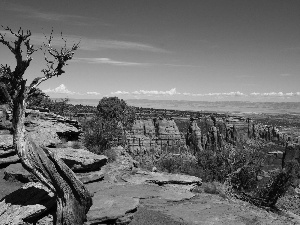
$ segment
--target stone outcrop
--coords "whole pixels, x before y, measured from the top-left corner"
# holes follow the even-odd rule
[[[20,160],[18,156],[16,155],[12,155],[10,156],[5,156],[7,157],[0,158],[0,166],[7,165],[14,163],[20,162]]]
[[[185,139],[182,133],[180,133],[178,128],[174,120],[172,119],[169,120],[161,118],[154,118],[156,119],[140,120],[136,120],[133,126],[131,131],[128,131],[127,136],[126,134],[128,148],[130,152],[137,155],[141,154],[145,154],[151,150],[160,150],[164,148],[176,147],[185,146]]]
[[[104,166],[107,162],[107,157],[102,155],[98,155],[91,152],[83,149],[63,148],[49,148],[49,149],[65,162],[67,166],[75,172],[84,172],[95,171],[100,170],[102,166]]]
[[[100,180],[104,179],[104,174],[100,170],[107,162],[107,157],[102,155],[97,155],[88,151],[82,149],[62,148],[48,148],[53,152],[59,156],[66,164],[70,168],[77,173],[78,178],[84,183],[94,182]],[[18,163],[19,164],[13,164],[8,166],[5,170],[4,175],[5,173],[4,179],[12,181],[19,181],[24,183],[32,181],[36,181],[36,178],[27,171],[27,170],[23,168],[22,164]],[[18,156],[15,155],[17,162],[19,161]],[[0,162],[1,165],[1,159]]]
[[[116,156],[116,162],[111,163],[102,167],[100,171],[91,172],[88,174],[97,173],[104,175],[104,179],[96,182],[88,183],[86,186],[93,195],[93,204],[87,214],[87,221],[83,224],[87,225],[98,224],[131,224],[135,225],[144,224],[170,224],[174,225],[185,224],[242,224],[255,221],[260,224],[298,224],[300,221],[298,216],[285,213],[278,214],[258,208],[241,201],[229,201],[219,195],[193,191],[197,189],[202,184],[201,179],[192,176],[144,171],[136,168],[135,162],[121,146],[113,149]],[[0,203],[0,225],[3,220],[5,224],[53,224],[53,218],[50,213],[54,211],[55,204],[55,200],[52,193],[38,183],[28,183],[20,189],[6,196]],[[117,179],[105,179],[108,177]],[[22,194],[22,199],[18,198]]]
[[[197,124],[197,120],[196,120],[192,118],[191,117],[190,122],[187,132],[187,144],[191,147],[189,148],[194,150],[194,154],[199,151],[201,151],[203,150],[201,138],[202,140],[203,138],[201,134],[201,130],[198,126]]]
[[[11,149],[13,149],[13,135],[7,134],[3,135],[0,135],[0,151],[7,151]]]
[[[32,221],[39,216],[54,207],[55,207],[56,203],[55,199],[53,197],[53,193],[44,186],[39,183],[27,183],[20,189],[6,196],[0,203],[0,218],[1,224],[12,224],[16,225],[20,224],[24,224],[27,222]],[[22,198],[19,197],[22,196]]]
[[[197,177],[193,176],[177,174],[162,173],[154,172],[150,172],[141,170],[137,170],[134,174],[127,174],[122,176],[122,180],[123,180],[127,182],[135,184],[140,184],[153,183],[159,185],[173,184],[188,185],[200,186],[202,183],[201,179]]]
[[[35,176],[31,174],[23,167],[21,163],[15,163],[17,164],[12,164],[5,168],[4,173],[4,179],[8,181],[19,181],[23,183],[31,182],[35,182],[38,181],[35,177]]]
[[[36,110],[26,110],[26,119],[25,124],[27,133],[35,140],[37,145],[44,146],[54,146],[60,143],[62,138],[66,141],[70,141],[77,140],[82,132],[81,133],[81,128],[79,124],[76,120],[70,120],[61,116],[57,115],[53,113],[43,112]]]
[[[53,113],[50,113],[44,110],[41,111],[37,110],[27,109],[26,114],[25,123],[27,135],[31,136],[34,140],[36,144],[45,147],[49,146],[54,147],[62,142],[62,138],[65,141],[71,141],[78,140],[82,132],[80,124],[77,121],[68,119],[60,116]],[[0,165],[15,163],[19,161],[18,157],[17,157],[13,148],[13,136],[10,130],[11,122],[8,120],[12,118],[7,112],[0,108],[0,121]],[[4,126],[5,124],[9,124],[9,126]]]

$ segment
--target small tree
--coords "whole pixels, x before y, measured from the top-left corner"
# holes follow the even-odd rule
[[[47,186],[56,196],[57,201],[56,224],[73,225],[81,225],[86,218],[86,214],[92,204],[91,196],[85,187],[76,177],[72,170],[63,163],[59,158],[46,148],[37,146],[31,138],[26,135],[24,123],[25,117],[25,112],[28,98],[33,95],[38,85],[47,80],[55,76],[61,76],[64,72],[63,68],[67,61],[71,60],[75,52],[78,48],[80,44],[75,44],[69,49],[66,44],[66,40],[62,37],[64,45],[60,50],[54,49],[51,43],[53,38],[53,31],[43,47],[46,64],[46,68],[42,70],[43,76],[35,78],[27,87],[27,80],[22,77],[32,61],[32,55],[36,50],[30,42],[31,31],[27,30],[26,32],[20,28],[17,32],[12,31],[9,27],[3,28],[14,37],[15,41],[9,41],[5,38],[5,34],[0,34],[0,42],[8,48],[14,56],[16,60],[16,66],[13,71],[9,65],[1,65],[1,76],[0,85],[1,95],[12,109],[13,115],[13,141],[14,147],[24,167],[38,178],[40,182]]]
[[[99,102],[97,108],[98,111],[97,116],[109,121],[115,121],[120,122],[124,129],[130,129],[135,119],[135,111],[133,107],[128,106],[126,102],[122,99],[120,99],[117,97],[103,97]]]
[[[122,129],[118,126],[118,124],[114,121],[105,120],[100,117],[95,117],[85,123],[83,127],[84,131],[84,141],[85,145],[90,151],[95,153],[98,154],[104,154],[105,150],[110,148],[111,146],[112,148],[114,144],[120,144],[119,140],[123,141],[122,137],[123,133]]]

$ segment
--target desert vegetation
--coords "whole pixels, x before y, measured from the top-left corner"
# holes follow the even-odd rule
[[[132,153],[132,157],[139,162],[142,167],[149,170],[155,168],[159,171],[164,171],[170,173],[175,173],[186,174],[199,177],[211,187],[217,183],[227,187],[227,194],[242,199],[258,206],[271,207],[275,206],[279,198],[285,195],[298,177],[297,171],[299,166],[297,161],[289,161],[284,168],[279,164],[275,170],[267,171],[268,177],[263,177],[269,162],[266,148],[270,143],[260,138],[250,138],[247,132],[247,127],[242,128],[237,131],[234,126],[231,134],[226,134],[226,128],[225,121],[228,115],[224,115],[223,119],[217,121],[214,115],[206,116],[198,114],[197,123],[202,133],[213,133],[214,127],[221,132],[222,139],[220,144],[209,143],[205,148],[202,141],[202,146],[200,147],[188,142],[186,146],[175,146],[158,148],[152,147],[150,150],[138,155]],[[135,117],[133,110],[130,115],[130,125],[124,126],[124,117],[119,119],[118,115],[111,112],[113,111],[119,113],[123,103],[122,101],[113,98],[101,100],[97,108],[98,112],[97,116],[88,122],[85,131],[85,142],[87,148],[96,153],[103,153],[104,151],[117,144],[122,144],[126,149],[126,132],[129,132]],[[183,122],[179,124],[181,131],[185,132],[189,126],[187,122]],[[165,110],[161,116],[166,116]],[[104,115],[110,115],[110,118]],[[111,121],[108,127],[108,121]],[[101,108],[105,105],[105,109]],[[184,137],[188,140],[188,136]]]

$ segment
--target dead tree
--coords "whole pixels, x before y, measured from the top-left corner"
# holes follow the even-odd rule
[[[26,32],[20,28],[17,32],[12,31],[9,27],[3,27],[6,32],[0,33],[0,42],[8,48],[14,56],[16,60],[16,66],[12,72],[10,66],[1,64],[0,73],[0,93],[11,107],[13,114],[13,141],[14,147],[23,165],[28,171],[36,176],[38,180],[54,192],[57,200],[57,208],[56,217],[54,220],[54,224],[75,225],[80,225],[84,223],[88,211],[92,204],[92,198],[88,191],[68,166],[59,158],[46,148],[35,145],[34,141],[26,135],[24,123],[25,117],[26,101],[34,92],[37,86],[43,82],[55,76],[63,75],[64,71],[63,69],[67,61],[71,60],[75,51],[79,48],[79,43],[75,44],[70,48],[67,48],[66,40],[62,37],[65,45],[58,50],[54,48],[51,44],[53,37],[53,30],[44,45],[38,50],[43,50],[46,62],[46,69],[42,70],[43,76],[35,78],[28,87],[26,84],[27,80],[22,77],[29,66],[32,59],[32,54],[37,50],[30,43],[31,32],[28,29]],[[15,41],[8,41],[6,34],[12,35]]]

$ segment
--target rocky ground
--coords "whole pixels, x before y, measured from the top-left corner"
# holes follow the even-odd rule
[[[37,140],[39,145],[45,146],[58,155],[73,171],[93,195],[93,204],[88,213],[86,225],[99,224],[129,224],[133,225],[154,224],[169,225],[190,224],[273,224],[300,224],[300,217],[293,213],[293,205],[285,202],[298,203],[287,198],[282,200],[282,209],[274,212],[259,208],[242,201],[226,197],[222,186],[218,187],[218,192],[210,192],[198,177],[179,174],[172,174],[148,171],[141,169],[140,165],[121,147],[111,149],[115,154],[115,161],[109,163],[106,156],[96,155],[83,149],[74,149],[71,142],[62,147],[61,142],[62,137],[70,141],[77,140],[80,135],[80,128],[77,123],[46,112],[42,113],[30,110],[27,115],[26,128],[28,133]],[[8,125],[1,130],[0,138],[0,225],[9,224],[13,225],[20,224],[27,224],[48,225],[53,224],[53,216],[56,210],[54,194],[45,187],[36,181],[36,179],[23,168],[12,149],[12,137]]]
[[[273,212],[258,208],[242,201],[227,198],[221,194],[210,194],[205,192],[204,186],[199,178],[185,175],[144,171],[138,168],[136,162],[121,148],[114,149],[117,156],[116,161],[102,166],[98,169],[83,173],[77,171],[76,173],[82,180],[93,195],[93,204],[88,213],[86,225],[97,224],[166,224],[259,224],[300,224],[300,217],[288,211]],[[28,179],[28,174],[20,164],[12,164],[8,167],[1,169],[1,193],[4,198],[0,201],[0,224],[45,224],[53,224],[53,219],[52,215],[55,210],[55,201],[52,193],[41,185]],[[91,157],[86,157],[84,162],[91,161]],[[22,182],[28,182],[20,188]],[[3,174],[6,180],[3,181]]]

